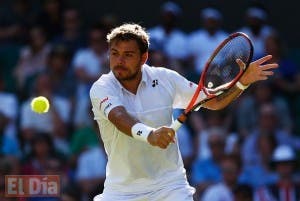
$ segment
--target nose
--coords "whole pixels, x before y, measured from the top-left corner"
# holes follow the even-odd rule
[[[118,55],[117,61],[118,65],[123,65],[125,62],[124,56],[120,55],[119,57]]]

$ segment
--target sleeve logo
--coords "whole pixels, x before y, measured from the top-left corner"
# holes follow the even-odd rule
[[[102,112],[106,113],[107,109],[112,106],[112,103],[108,103],[104,109],[104,111]]]
[[[108,97],[106,97],[100,101],[99,109],[101,110],[102,104],[107,101],[108,101]]]

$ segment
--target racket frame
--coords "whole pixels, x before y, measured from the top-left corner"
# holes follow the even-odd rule
[[[188,105],[178,118],[173,122],[171,126],[175,131],[179,129],[181,125],[185,122],[189,114],[193,111],[198,111],[201,107],[204,104],[210,100],[229,90],[232,86],[234,86],[246,70],[248,67],[252,59],[253,55],[253,45],[249,37],[245,33],[241,32],[236,32],[231,34],[221,43],[218,46],[211,55],[205,64],[203,72],[201,74],[199,82],[195,92]],[[250,53],[248,58],[244,66],[236,76],[230,83],[226,83],[226,88],[225,86],[221,87],[217,87],[218,90],[213,91],[205,87],[204,84],[205,77],[209,66],[212,61],[219,52],[229,41],[238,36],[241,36],[245,38],[248,42],[250,46]],[[203,91],[207,97],[203,100],[202,100],[195,104],[201,91]],[[213,92],[215,93],[210,93]]]

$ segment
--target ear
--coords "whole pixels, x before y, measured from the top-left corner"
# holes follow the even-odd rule
[[[142,54],[141,59],[142,64],[145,64],[148,58],[148,52],[146,52]]]

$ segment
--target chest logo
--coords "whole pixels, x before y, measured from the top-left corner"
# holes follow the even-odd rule
[[[158,84],[158,80],[156,79],[152,81],[152,87],[156,87]]]

